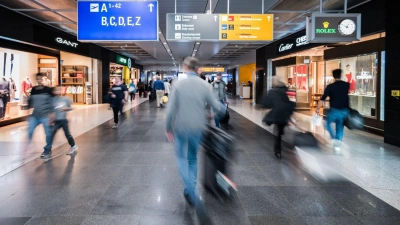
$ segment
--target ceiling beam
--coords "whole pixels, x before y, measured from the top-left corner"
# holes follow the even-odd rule
[[[49,11],[66,12],[77,12],[77,10],[75,9],[54,9],[50,10],[46,9],[13,9],[15,8],[11,9],[14,11],[21,12],[36,12]]]

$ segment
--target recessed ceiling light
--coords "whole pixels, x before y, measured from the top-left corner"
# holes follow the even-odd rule
[[[195,43],[198,44],[200,44],[200,42]]]
[[[280,18],[279,17],[275,17],[275,20],[279,20]]]
[[[162,44],[166,45],[168,43],[165,42]]]
[[[196,51],[197,51],[197,49],[193,50]]]
[[[167,49],[168,53],[170,50],[171,49]]]

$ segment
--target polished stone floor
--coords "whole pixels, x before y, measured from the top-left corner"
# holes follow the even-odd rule
[[[80,148],[75,156],[65,156],[68,144],[62,144],[55,149],[53,154],[61,153],[60,156],[46,162],[37,158],[0,178],[0,224],[151,224],[200,224],[194,210],[184,202],[182,188],[175,164],[173,144],[167,142],[164,132],[165,108],[155,108],[155,103],[145,102],[125,111],[121,118],[121,124],[118,130],[111,130],[112,120],[107,121],[80,135],[75,139]],[[201,183],[203,179],[203,150],[199,154],[199,192],[213,224],[400,224],[400,211],[345,177],[335,182],[320,182],[301,169],[295,153],[288,147],[284,149],[282,161],[273,156],[272,136],[270,132],[235,111],[231,110],[230,125],[224,128],[236,138],[235,157],[229,165],[229,175],[238,186],[238,191],[229,198],[216,198],[203,189]]]

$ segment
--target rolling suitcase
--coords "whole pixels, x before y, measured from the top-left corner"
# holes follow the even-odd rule
[[[226,106],[226,111],[225,115],[220,118],[220,123],[223,124],[228,124],[229,122],[230,117],[228,107],[228,103]]]
[[[208,125],[206,131],[204,135],[202,144],[205,150],[204,171],[204,185],[206,189],[207,189],[217,197],[221,191],[226,195],[230,195],[231,188],[236,189],[236,185],[225,176],[226,172],[226,163],[230,157],[232,153],[234,147],[233,143],[234,141],[233,137],[228,134],[224,131]]]
[[[143,93],[143,97],[146,98],[147,98],[148,94],[148,91],[144,91]]]

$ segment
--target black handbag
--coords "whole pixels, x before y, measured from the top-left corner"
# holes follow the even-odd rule
[[[356,110],[350,108],[349,110],[349,114],[344,124],[347,128],[351,130],[354,129],[362,130],[364,127],[364,119],[362,115]]]
[[[228,105],[226,105],[226,110],[225,114],[221,117],[219,122],[222,124],[228,124],[230,117],[228,109]]]

